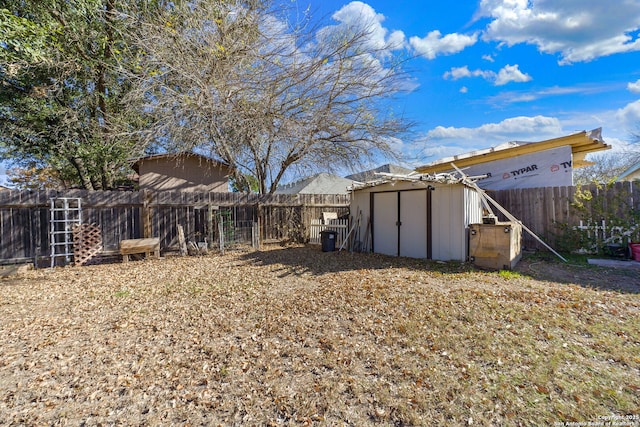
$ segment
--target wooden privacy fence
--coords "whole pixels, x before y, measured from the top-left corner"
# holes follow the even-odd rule
[[[124,191],[97,191],[77,190],[55,191],[25,191],[3,190],[0,194],[0,263],[28,262],[33,261],[46,264],[50,261],[51,245],[50,235],[52,220],[50,213],[52,199],[76,198],[81,200],[83,224],[96,224],[100,231],[103,253],[117,255],[121,240],[149,237],[159,237],[163,250],[178,248],[177,226],[182,225],[186,239],[195,242],[216,242],[218,230],[218,221],[225,220],[237,224],[258,223],[262,241],[290,240],[305,241],[308,237],[308,226],[313,218],[322,218],[322,212],[336,212],[338,216],[348,215],[349,195],[264,195],[233,193],[213,193]]]
[[[335,216],[344,217],[349,214],[349,195],[275,195],[265,196],[237,193],[138,192],[70,190],[66,191],[25,191],[3,190],[0,194],[0,263],[29,262],[40,259],[45,266],[51,259],[51,199],[70,198],[81,199],[83,224],[95,224],[100,232],[99,240],[104,252],[116,254],[121,240],[148,237],[159,237],[163,251],[177,247],[177,226],[182,225],[186,239],[195,242],[215,243],[218,237],[218,221],[228,221],[241,228],[254,222],[258,223],[262,241],[279,241],[283,240],[308,241],[316,236],[310,230],[321,231],[321,227],[311,225],[313,220],[323,218],[323,212],[336,212]],[[626,182],[603,188],[594,185],[583,187],[557,187],[504,190],[488,194],[552,247],[557,247],[569,230],[577,230],[604,222],[615,231],[617,227],[636,228],[630,239],[640,239],[638,223],[640,212],[640,185]],[[524,248],[543,249],[533,237],[525,234],[523,238]]]
[[[603,220],[612,227],[619,227],[622,223],[629,227],[637,226],[640,212],[640,185],[632,182],[622,182],[607,186],[592,185],[577,187],[554,187],[504,190],[487,193],[548,244],[557,248],[563,241],[566,246],[567,233],[589,224],[601,224]],[[523,234],[523,247],[531,249],[543,249],[542,245],[529,235]],[[570,249],[580,249],[578,246]]]

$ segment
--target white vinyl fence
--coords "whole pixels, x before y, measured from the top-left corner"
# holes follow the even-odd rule
[[[331,219],[326,221],[319,219],[311,219],[311,223],[309,228],[310,232],[310,239],[309,243],[314,244],[321,244],[321,232],[327,230],[332,230],[337,232],[336,241],[336,249],[340,248],[348,235],[348,219]]]
[[[640,225],[636,224],[629,227],[613,226],[607,224],[605,219],[598,223],[590,223],[586,224],[581,220],[579,225],[574,227],[574,229],[586,232],[587,238],[593,244],[593,248],[583,248],[586,249],[597,249],[599,244],[607,245],[618,244],[622,244],[625,242],[633,242],[640,241]]]

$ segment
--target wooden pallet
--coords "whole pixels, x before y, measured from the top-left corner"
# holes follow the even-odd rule
[[[74,265],[86,265],[91,262],[94,258],[102,252],[103,244],[100,227],[95,224],[81,224],[73,227],[73,238],[74,246],[73,250],[74,256]]]

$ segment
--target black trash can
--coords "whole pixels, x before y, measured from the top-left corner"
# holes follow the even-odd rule
[[[325,230],[320,232],[321,237],[322,249],[323,252],[330,252],[335,251],[336,245],[337,232],[333,230]]]

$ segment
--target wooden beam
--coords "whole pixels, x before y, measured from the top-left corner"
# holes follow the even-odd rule
[[[417,173],[434,173],[447,171],[451,170],[450,162],[455,162],[457,167],[462,168],[482,163],[510,158],[560,147],[565,146],[571,146],[572,154],[586,153],[603,150],[612,148],[603,142],[593,139],[587,135],[587,132],[583,131],[582,132],[571,135],[539,142],[530,143],[510,148],[499,150],[489,150],[476,155],[462,157],[456,156],[448,160],[416,168]]]

